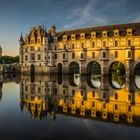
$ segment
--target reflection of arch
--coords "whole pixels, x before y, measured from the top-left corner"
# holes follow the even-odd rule
[[[70,75],[69,78],[69,82],[71,86],[75,87],[79,85],[80,85],[80,74],[72,74],[74,75]]]
[[[100,76],[88,75],[87,76],[87,83],[90,88],[99,88],[101,85],[101,77]]]
[[[30,71],[32,73],[30,74],[35,74],[35,67],[32,63]]]
[[[134,70],[134,75],[136,75],[140,76],[140,62],[139,62],[135,65]]]
[[[76,62],[71,62],[69,65],[69,72],[70,74],[74,74],[75,72],[75,74],[79,74],[80,72],[79,64]]]
[[[92,61],[88,63],[87,68],[87,74],[97,75],[101,75],[101,67],[99,63],[95,61]]]
[[[135,77],[135,81],[136,89],[137,87],[140,91],[140,76],[138,75],[136,75]]]
[[[17,71],[16,67],[13,67],[12,70],[13,73],[16,73]]]
[[[115,61],[111,63],[109,67],[109,74],[111,75],[116,74],[114,75],[122,76],[126,75],[126,70],[125,66],[122,62],[118,61]]]
[[[57,66],[58,70],[58,74],[62,74],[62,64],[60,63],[59,62]]]

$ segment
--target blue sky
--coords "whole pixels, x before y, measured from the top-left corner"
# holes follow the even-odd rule
[[[97,26],[110,24],[114,24],[134,22],[140,22],[140,0],[1,0],[0,3],[0,44],[3,49],[3,54],[14,55],[18,55],[18,46],[19,46],[18,42],[21,32],[25,35],[25,33],[29,31],[30,27],[40,25],[45,25],[47,29],[52,25],[56,25],[57,31],[69,29],[79,28],[93,26]]]

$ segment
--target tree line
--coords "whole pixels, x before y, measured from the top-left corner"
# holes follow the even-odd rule
[[[9,56],[5,55],[5,56],[0,57],[0,63],[2,64],[6,64],[19,63],[19,56],[18,55],[14,57],[13,56]]]

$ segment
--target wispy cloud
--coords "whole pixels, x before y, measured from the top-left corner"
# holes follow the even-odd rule
[[[100,17],[96,11],[95,13],[96,9],[95,11],[94,6],[96,4],[97,0],[90,0],[84,7],[80,7],[76,9],[73,10],[72,14],[66,17],[67,20],[69,20],[73,21],[68,24],[64,25],[64,28],[71,28],[78,27],[91,24],[91,23],[106,24],[107,22],[100,14]]]

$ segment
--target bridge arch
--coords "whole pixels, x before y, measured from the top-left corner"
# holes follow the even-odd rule
[[[80,67],[78,63],[74,61],[70,63],[69,66],[69,74],[80,74]]]
[[[96,61],[92,61],[88,63],[87,66],[86,70],[87,74],[97,75],[101,75],[101,67],[100,63],[99,63]]]
[[[134,67],[134,75],[140,76],[140,62],[137,62]]]
[[[108,70],[109,71],[109,75],[113,75],[111,74],[114,73],[118,75],[119,76],[125,76],[126,75],[126,71],[125,64],[123,62],[117,61],[112,61],[114,62],[110,63]]]
[[[121,89],[125,87],[126,81],[126,76],[125,78],[126,74],[126,71],[125,64],[119,61],[115,61],[111,63],[109,67],[109,82],[111,86],[115,89]]]

